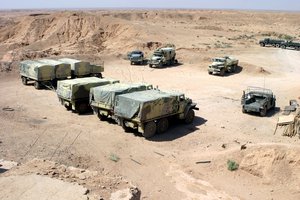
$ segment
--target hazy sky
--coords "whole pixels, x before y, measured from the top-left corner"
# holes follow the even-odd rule
[[[300,0],[0,0],[0,9],[19,9],[42,8],[108,8],[174,8],[198,8],[203,9],[207,8],[216,9],[248,9],[271,10],[283,10],[300,11]]]

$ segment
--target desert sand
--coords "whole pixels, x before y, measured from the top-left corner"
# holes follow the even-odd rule
[[[300,199],[300,141],[298,136],[290,138],[274,132],[280,109],[287,105],[290,99],[299,99],[300,78],[300,51],[259,46],[258,41],[265,37],[280,37],[293,36],[296,40],[300,38],[299,13],[250,11],[194,10],[122,10],[56,11],[1,11],[0,24],[0,94],[0,159],[17,162],[18,166],[0,172],[0,183],[5,186],[0,195],[0,199],[40,199],[57,194],[56,199],[75,199],[74,193],[77,199],[109,199],[111,193],[134,186],[141,190],[141,199],[208,199]],[[125,133],[121,127],[111,122],[102,122],[93,114],[80,115],[67,111],[60,105],[54,90],[36,90],[31,86],[23,86],[19,76],[18,65],[21,60],[42,58],[43,57],[55,58],[68,57],[90,61],[94,63],[105,61],[104,77],[118,78],[123,82],[144,82],[151,83],[163,90],[177,90],[183,92],[197,103],[199,107],[193,125],[173,124],[166,133],[155,136],[148,140],[137,134]],[[153,69],[146,66],[131,65],[124,57],[129,50],[140,49],[149,57],[154,49],[165,43],[172,43],[176,45],[176,54],[180,65],[158,69]],[[240,102],[242,91],[248,86],[257,86],[272,89],[277,98],[277,108],[264,117],[253,114],[242,114]],[[239,59],[240,65],[238,72],[221,77],[208,75],[207,68],[212,57],[230,55]],[[34,180],[41,182],[44,193],[40,193],[38,188],[20,187],[25,183],[36,184]],[[239,169],[231,172],[227,168],[227,159],[235,160],[239,165]],[[120,157],[119,161],[115,162],[110,159],[111,154]],[[200,161],[211,161],[210,163],[196,164]],[[65,193],[61,191],[60,187],[66,187]],[[71,173],[69,168],[74,169],[77,173]],[[7,107],[13,108],[9,111],[2,109]],[[243,144],[247,149],[240,149]],[[74,182],[74,189],[69,185]]]

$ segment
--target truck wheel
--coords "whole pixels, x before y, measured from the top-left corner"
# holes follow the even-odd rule
[[[212,72],[208,71],[208,74],[210,75],[214,74]]]
[[[195,115],[195,113],[193,109],[190,109],[187,114],[184,120],[185,123],[187,124],[191,124],[193,122]]]
[[[266,116],[267,112],[267,108],[265,106],[262,110],[261,108],[260,115],[261,116],[263,116],[261,117]]]
[[[64,103],[64,108],[65,106],[66,110],[68,110],[68,111],[72,109],[72,105],[70,103],[69,105],[65,104]]]
[[[75,110],[79,113],[77,114],[82,114],[87,112],[88,110],[88,104],[83,102],[79,103],[77,103],[75,107]]]
[[[97,114],[97,115],[100,120],[102,121],[106,121],[108,117],[107,115],[100,114],[99,110]]]
[[[41,90],[41,83],[39,81],[35,81],[34,84],[35,89],[39,90],[40,88]]]
[[[149,64],[149,67],[152,68],[152,64]]]
[[[27,78],[23,76],[21,77],[23,85],[27,85]]]
[[[166,132],[169,126],[169,122],[167,118],[162,118],[164,119],[160,119],[157,125],[157,132],[158,134]]]
[[[231,70],[231,73],[235,73],[236,71],[237,65],[234,65]]]
[[[284,45],[281,46],[282,49],[286,49],[286,46]]]
[[[275,47],[278,48],[281,46],[278,44],[276,44]]]
[[[135,63],[132,61],[129,63],[132,65]]]
[[[145,138],[149,138],[155,135],[157,128],[156,123],[153,121],[146,123],[144,127],[144,133],[142,134]]]
[[[265,43],[260,43],[261,48],[262,47],[265,47]]]
[[[246,113],[246,111],[244,107],[242,107],[242,113]]]
[[[224,76],[225,72],[225,68],[224,68],[220,70],[220,76]]]

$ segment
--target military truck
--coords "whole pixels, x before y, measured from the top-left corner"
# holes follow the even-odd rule
[[[88,77],[84,78],[81,78],[73,79],[58,81],[57,88],[57,93],[60,103],[65,106],[67,110],[71,110],[75,111],[80,114],[82,114],[86,112],[90,109],[89,102],[89,98],[90,88],[105,85],[111,84],[120,82],[118,80],[110,79],[102,79],[95,77]]]
[[[41,89],[43,85],[50,84],[54,81],[56,77],[55,74],[55,69],[53,65],[49,64],[39,61],[25,60],[27,61],[22,61],[20,64],[20,73],[23,85],[28,85],[29,80],[34,82],[34,87],[37,89]]]
[[[102,86],[91,88],[90,93],[90,104],[94,112],[98,116],[100,120],[104,120],[108,118],[109,116],[113,117],[113,111],[115,103],[115,99],[117,95],[134,92],[136,91],[140,91],[153,89],[153,85],[143,84],[133,84],[117,83],[115,84]]]
[[[242,107],[242,111],[243,113],[250,112],[256,112],[260,114],[260,116],[266,116],[268,110],[275,108],[276,102],[276,98],[272,91],[269,89],[262,88],[258,87],[248,87],[246,91],[244,89],[241,101]]]
[[[281,44],[285,42],[285,40],[276,39],[266,38],[264,39],[259,41],[260,46],[264,47],[267,46],[271,46],[279,48],[281,45]]]
[[[95,76],[101,78],[102,78],[102,73],[104,70],[103,62],[101,65],[92,65],[88,62],[78,60],[74,59],[66,58],[62,58],[58,60],[60,61],[71,65],[71,72],[72,78],[79,78],[91,76]]]
[[[237,67],[238,67],[238,60],[232,57],[226,56],[222,57],[214,58],[212,60],[213,63],[208,67],[208,74],[218,74],[222,76],[224,76],[225,72],[233,73],[235,72]]]
[[[54,67],[55,79],[58,80],[63,80],[71,77],[71,66],[70,64],[55,60],[51,59],[40,59],[42,60],[37,60],[46,64],[48,64]]]
[[[176,54],[175,51],[175,46],[173,45],[169,45],[164,47],[156,49],[154,52],[151,56],[148,62],[150,68],[151,67],[161,67],[165,65],[173,65],[178,63],[177,59],[175,59]]]
[[[288,41],[286,41],[280,44],[282,45],[280,46],[282,49],[291,48],[296,50],[300,50],[300,42]]]
[[[135,51],[129,52],[127,55],[128,59],[130,60],[130,64],[132,65],[134,64],[138,64],[142,65],[144,62],[144,53],[142,51],[136,50]]]
[[[120,124],[126,132],[131,129],[135,129],[142,134],[145,138],[149,138],[153,136],[157,133],[162,133],[168,130],[170,120],[175,118],[183,120],[186,124],[192,123],[195,115],[194,110],[198,110],[195,103],[193,103],[191,99],[185,97],[184,93],[174,92],[164,92],[157,90],[145,90],[147,91],[142,91],[124,94],[116,96],[116,100],[114,110],[114,114]]]

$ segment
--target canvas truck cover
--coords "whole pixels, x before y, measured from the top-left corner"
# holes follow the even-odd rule
[[[115,115],[127,119],[131,119],[135,117],[141,122],[157,118],[157,117],[166,116],[178,112],[178,102],[176,93],[168,93],[157,90],[147,90],[145,91],[135,92],[116,96],[116,104],[114,110]]]
[[[137,83],[133,84],[119,83],[115,83],[117,84],[101,86],[92,88],[90,91],[90,102],[95,102],[95,104],[100,104],[104,107],[108,109],[112,109],[114,105],[116,95],[117,95],[134,92],[137,91],[143,91],[148,89],[152,89],[152,85],[142,84]]]
[[[27,61],[22,61],[20,64],[20,74],[25,77],[30,78],[34,80],[41,81],[49,81],[55,79],[55,74],[53,66],[42,62],[37,61],[25,60]]]
[[[71,76],[71,65],[67,63],[61,62],[63,61],[58,61],[50,59],[41,59],[39,61],[53,66],[55,71],[55,78],[58,79],[64,79]]]
[[[98,74],[104,72],[104,62],[101,63],[97,65],[93,64],[90,65],[91,71],[91,73],[96,74]]]
[[[71,69],[73,74],[77,76],[82,76],[89,75],[91,72],[91,67],[89,62],[86,62],[74,59],[67,58],[63,58],[58,60],[60,61],[71,65]]]
[[[80,78],[68,80],[58,81],[57,88],[57,95],[62,98],[68,100],[73,100],[85,98],[89,98],[90,88],[109,84],[116,82],[116,80],[110,79],[111,80],[106,79],[102,79],[94,77],[90,77],[86,78]]]

